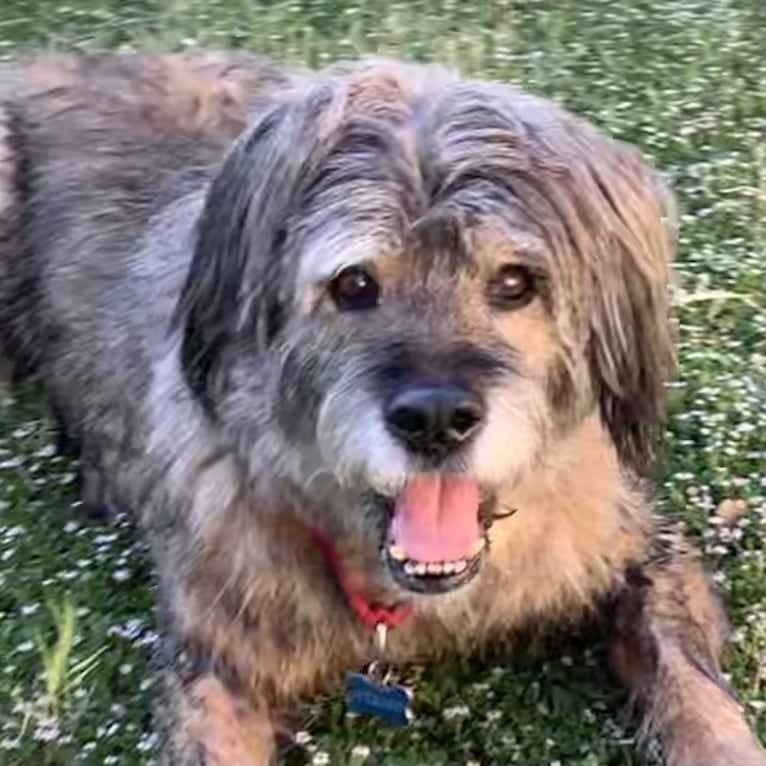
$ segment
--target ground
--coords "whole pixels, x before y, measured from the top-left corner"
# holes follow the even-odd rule
[[[26,49],[44,47],[123,48],[244,47],[282,59],[317,63],[370,51],[457,64],[470,73],[513,81],[565,104],[619,137],[642,146],[678,191],[681,216],[677,301],[680,321],[680,378],[672,386],[665,470],[658,484],[658,507],[684,525],[702,548],[728,605],[734,629],[726,664],[752,723],[766,737],[766,295],[764,136],[766,114],[759,76],[765,54],[766,5],[760,0],[623,0],[436,1],[330,0],[271,2],[241,0],[71,0],[65,6],[51,0],[4,0],[0,6],[0,56],[7,59]],[[149,718],[151,648],[154,641],[150,571],[140,544],[128,525],[102,526],[79,513],[73,492],[74,465],[55,454],[52,430],[34,392],[0,393],[0,763],[12,766],[150,764],[155,743]],[[465,764],[638,764],[632,727],[622,711],[625,698],[603,669],[603,650],[571,640],[542,660],[520,657],[409,673],[416,685],[416,723],[406,730],[394,730],[349,717],[334,696],[309,709],[291,755],[318,764],[461,766]]]

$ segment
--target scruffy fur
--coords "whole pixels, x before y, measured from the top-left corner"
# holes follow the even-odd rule
[[[164,634],[163,760],[169,766],[263,766],[271,762],[282,710],[369,659],[370,631],[356,616],[308,530],[317,528],[334,540],[345,567],[372,601],[411,600],[414,614],[388,637],[387,656],[395,664],[475,650],[518,632],[604,615],[612,627],[612,660],[673,766],[764,766],[766,759],[722,677],[718,662],[727,624],[694,550],[654,518],[645,485],[663,423],[663,385],[674,364],[667,301],[673,223],[667,191],[634,149],[613,142],[554,105],[501,84],[466,81],[441,69],[370,60],[315,73],[284,71],[244,55],[204,55],[41,58],[4,70],[0,114],[0,343],[19,377],[35,373],[44,383],[69,448],[81,456],[87,501],[131,510],[147,533],[159,575]],[[407,375],[461,375],[486,397],[488,417],[474,441],[437,470],[474,476],[514,516],[488,527],[489,554],[473,582],[444,596],[414,596],[393,583],[379,557],[388,518],[369,495],[394,496],[423,465],[395,442],[381,422],[380,401],[391,381]],[[326,285],[340,267],[358,263],[374,268],[385,297],[372,311],[342,313],[329,300]],[[486,282],[505,263],[525,264],[536,276],[536,297],[516,311],[497,311],[486,301]]]

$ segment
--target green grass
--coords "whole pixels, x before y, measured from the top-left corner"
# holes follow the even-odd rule
[[[468,72],[514,81],[577,110],[614,135],[639,144],[670,177],[679,194],[682,217],[679,276],[683,292],[700,298],[681,305],[681,377],[672,387],[668,458],[658,497],[662,510],[682,521],[703,549],[726,598],[735,631],[726,664],[754,725],[766,737],[766,237],[763,226],[766,209],[763,138],[766,121],[760,78],[766,10],[762,0],[624,0],[386,2],[382,0],[266,2],[246,0],[72,0],[68,2],[5,0],[0,6],[0,56],[11,57],[24,48],[77,46],[82,48],[240,46],[281,58],[318,63],[371,51],[458,64]],[[154,741],[149,717],[151,648],[154,643],[151,580],[144,549],[127,524],[102,527],[79,514],[72,488],[73,465],[53,453],[51,428],[33,394],[0,395],[0,763],[10,766],[141,764],[151,762]],[[573,641],[545,661],[525,659],[416,670],[418,722],[406,731],[396,731],[346,716],[341,700],[331,697],[308,710],[300,748],[312,763],[421,765],[504,764],[637,764],[631,727],[619,712],[625,698],[605,673],[601,648],[589,651]],[[732,527],[717,523],[715,508],[724,498],[745,499],[748,512]]]

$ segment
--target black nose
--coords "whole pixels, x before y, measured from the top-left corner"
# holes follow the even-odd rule
[[[442,456],[456,449],[468,439],[479,427],[484,416],[484,404],[471,392],[458,385],[416,385],[405,388],[392,397],[384,411],[388,429],[410,450],[421,454]]]

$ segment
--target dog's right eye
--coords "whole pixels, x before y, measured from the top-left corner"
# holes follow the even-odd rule
[[[330,283],[329,288],[332,299],[339,311],[349,311],[368,310],[378,307],[380,300],[380,289],[378,284],[368,272],[359,267],[349,267],[339,272]]]

